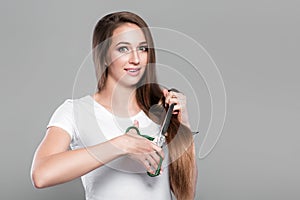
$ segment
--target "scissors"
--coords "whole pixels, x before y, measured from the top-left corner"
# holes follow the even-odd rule
[[[146,138],[151,141],[152,141],[158,146],[162,147],[165,142],[165,135],[167,131],[171,120],[172,114],[174,108],[174,104],[170,104],[167,112],[165,117],[158,135],[156,138],[154,138],[150,136],[141,134],[138,128],[134,126],[131,126],[126,129],[126,133],[127,132],[132,129],[136,130],[136,131],[138,134],[139,135]],[[148,175],[152,177],[158,176],[160,173],[162,162],[163,160],[161,156],[159,154],[160,158],[160,161],[158,165],[158,167],[154,173],[147,172]]]

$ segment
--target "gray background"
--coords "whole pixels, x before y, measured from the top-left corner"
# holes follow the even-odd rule
[[[52,113],[64,100],[71,97],[74,78],[81,63],[90,50],[91,36],[94,25],[100,17],[113,11],[128,10],[139,14],[152,26],[171,28],[187,34],[202,44],[214,59],[223,77],[227,94],[227,116],[222,136],[211,154],[203,160],[198,160],[199,173],[196,199],[208,200],[231,199],[273,199],[299,199],[300,172],[299,145],[300,94],[299,65],[300,5],[299,1],[274,1],[266,0],[244,1],[200,1],[196,2],[150,1],[122,1],[118,2],[92,1],[85,2],[63,1],[1,1],[0,14],[1,29],[0,48],[1,126],[1,178],[0,199],[41,199],[45,200],[62,199],[83,200],[84,196],[81,184],[79,180],[50,188],[39,190],[33,188],[29,175],[33,154],[45,132],[45,128]]]

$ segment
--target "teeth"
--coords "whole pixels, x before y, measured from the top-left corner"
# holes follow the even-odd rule
[[[137,70],[127,70],[130,72],[135,72],[139,70]]]

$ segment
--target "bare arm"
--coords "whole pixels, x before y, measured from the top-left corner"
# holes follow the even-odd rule
[[[36,152],[32,168],[32,179],[34,184],[37,188],[41,188],[69,181],[76,178],[81,176],[94,169],[103,165],[104,163],[116,158],[122,155],[122,151],[113,151],[109,154],[102,154],[105,155],[110,155],[105,158],[101,162],[91,155],[88,149],[84,148],[70,151],[68,149],[70,142],[70,138],[69,134],[62,129],[57,127],[50,127],[47,132],[45,137]],[[103,151],[110,150],[107,148],[112,148],[112,146],[109,142],[105,142],[100,145],[90,147],[91,150]]]
[[[163,156],[161,148],[158,147],[146,139],[138,136],[134,136],[130,134],[125,134],[103,143],[98,144],[90,147],[73,150],[68,150],[70,142],[70,137],[68,133],[62,129],[57,127],[50,127],[47,131],[46,135],[38,148],[34,157],[31,173],[33,184],[38,188],[42,188],[66,182],[72,180],[81,176],[121,156],[128,155],[135,155],[134,159],[144,162],[146,160],[145,157],[149,158],[149,157],[153,158],[152,165],[160,162],[155,152],[159,152]],[[150,170],[148,166],[150,163],[143,163],[146,169]]]

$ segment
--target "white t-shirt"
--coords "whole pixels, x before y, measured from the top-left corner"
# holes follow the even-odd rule
[[[142,111],[135,115],[129,118],[121,118],[114,115],[88,95],[79,99],[73,100],[67,100],[61,105],[57,109],[52,116],[47,127],[56,126],[65,130],[71,137],[70,149],[82,148],[104,142],[110,139],[124,134],[127,127],[132,126],[134,120],[139,120],[139,130],[144,134],[155,137],[159,131],[159,125],[155,123]],[[165,200],[172,199],[169,182],[168,171],[168,156],[167,148],[164,146],[165,156],[163,163],[164,172],[160,175],[155,177],[148,176],[144,167],[136,161],[134,161],[125,156],[117,159],[88,173],[81,177],[85,192],[86,200],[154,200]]]

